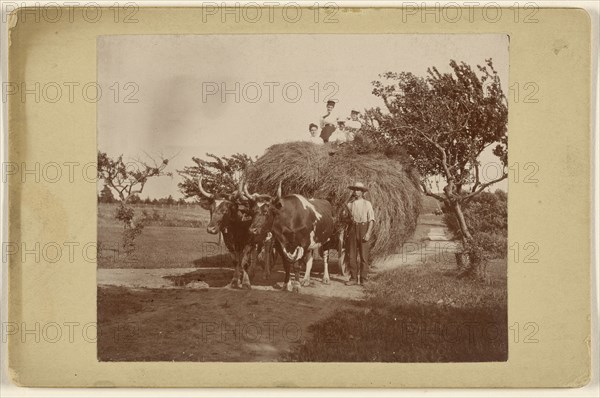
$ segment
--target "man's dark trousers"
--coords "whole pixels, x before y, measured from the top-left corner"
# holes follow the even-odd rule
[[[348,234],[349,260],[350,271],[352,280],[358,280],[358,275],[360,275],[362,280],[366,279],[369,269],[369,242],[364,242],[363,239],[368,229],[368,223],[352,223],[349,228]],[[360,263],[357,267],[357,256],[358,254]]]

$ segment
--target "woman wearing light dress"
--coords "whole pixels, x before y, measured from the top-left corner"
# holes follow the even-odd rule
[[[309,126],[309,136],[307,140],[307,141],[312,142],[316,144],[323,144],[323,140],[319,135],[319,126],[313,123],[312,122]]]

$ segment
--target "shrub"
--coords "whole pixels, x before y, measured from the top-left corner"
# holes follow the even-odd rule
[[[141,234],[144,226],[143,222],[141,220],[134,223],[133,226],[124,229],[123,233],[122,242],[122,246],[127,254],[131,254],[135,249],[135,241],[137,237]]]
[[[126,228],[131,225],[133,218],[134,214],[134,210],[132,207],[128,207],[122,204],[121,204],[116,208],[115,218],[123,222],[125,227]]]
[[[153,209],[152,219],[155,221],[159,221],[163,219],[162,218],[157,209]]]
[[[465,250],[472,260],[481,260],[485,262],[490,259],[497,258],[505,258],[507,251],[507,234],[508,230],[507,211],[507,195],[504,191],[498,190],[493,193],[483,192],[477,196],[463,207],[463,212],[466,223],[474,239],[466,245]],[[456,239],[462,239],[462,235],[455,215],[444,208],[444,221]]]
[[[115,218],[123,222],[124,229],[122,235],[122,246],[127,254],[130,254],[135,248],[135,240],[142,232],[144,225],[142,220],[133,221],[134,213],[134,209],[131,207],[127,207],[122,203],[116,208]]]

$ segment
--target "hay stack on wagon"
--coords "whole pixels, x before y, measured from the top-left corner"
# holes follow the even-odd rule
[[[332,148],[331,144],[319,145],[308,142],[291,142],[271,146],[248,170],[247,175],[250,191],[275,195],[279,182],[281,182],[283,195],[295,193],[309,197],[328,199],[336,210],[348,202],[351,193],[347,187],[357,181],[363,181],[370,190],[365,197],[372,202],[376,219],[372,255],[374,259],[398,252],[414,233],[421,208],[421,193],[418,185],[419,177],[407,162],[397,157],[392,158],[380,153],[357,153],[350,144],[337,147],[334,154],[330,155]]]

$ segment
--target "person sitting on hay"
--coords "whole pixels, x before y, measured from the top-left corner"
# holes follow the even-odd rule
[[[320,136],[325,143],[329,142],[331,135],[336,131],[339,118],[336,113],[334,109],[336,104],[334,100],[329,100],[326,105],[327,113],[323,116],[321,118],[320,122],[322,130],[321,131]]]
[[[354,199],[347,205],[350,212],[351,220],[352,221],[349,227],[347,237],[350,273],[350,280],[345,284],[348,286],[363,284],[367,281],[367,275],[369,271],[369,247],[374,225],[374,211],[370,201],[364,199],[364,195],[368,190],[362,182],[357,182],[347,188],[352,190]],[[360,259],[360,265],[357,264],[357,254]]]
[[[307,140],[309,142],[311,142],[317,144],[323,144],[323,141],[321,137],[320,139],[319,132],[319,128],[316,124],[312,123],[309,126],[309,136]]]
[[[359,118],[360,112],[352,108],[350,118],[345,121],[340,122],[340,130],[345,134],[344,141],[348,142],[353,141],[357,132],[362,128],[362,124]]]

